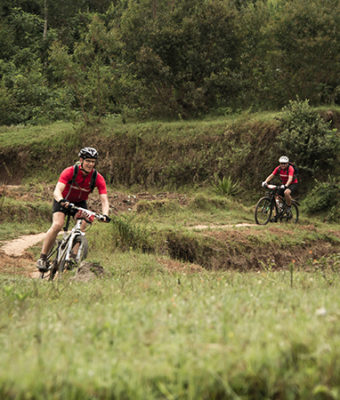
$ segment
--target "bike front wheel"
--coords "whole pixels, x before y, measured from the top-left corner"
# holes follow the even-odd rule
[[[267,197],[262,197],[258,202],[255,209],[255,222],[260,225],[266,225],[270,220],[272,213],[273,208],[271,199]]]
[[[72,248],[72,252],[77,255],[77,259],[79,263],[87,257],[88,251],[88,242],[86,237],[84,236],[77,236],[74,241]]]

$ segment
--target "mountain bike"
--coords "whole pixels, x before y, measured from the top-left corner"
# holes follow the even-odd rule
[[[290,210],[287,206],[284,197],[279,194],[280,190],[280,186],[272,185],[268,184],[267,187],[268,190],[265,196],[260,199],[257,204],[255,210],[255,222],[260,225],[265,225],[269,222],[275,222],[296,223],[298,222],[299,214],[298,204],[297,200],[293,199]]]
[[[81,261],[87,257],[88,249],[88,242],[85,235],[85,231],[80,230],[84,219],[89,225],[96,219],[100,221],[105,221],[105,217],[92,211],[69,204],[66,222],[63,231],[63,237],[61,240],[57,240],[47,257],[47,263],[48,271],[40,273],[40,279],[47,278],[49,280],[53,280],[58,272],[59,277],[64,271],[73,269],[78,267]],[[74,226],[70,232],[68,232],[69,225],[70,223],[71,211],[76,211],[75,218],[76,221]]]

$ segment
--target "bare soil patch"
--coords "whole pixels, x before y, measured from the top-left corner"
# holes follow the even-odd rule
[[[39,273],[36,268],[36,261],[30,253],[25,252],[20,256],[17,257],[8,255],[1,250],[0,251],[0,273],[7,274],[11,274],[23,276],[33,278],[39,278]]]
[[[2,252],[4,252],[8,256],[18,257],[23,255],[26,249],[27,249],[42,241],[44,238],[46,233],[38,233],[40,234],[24,235],[19,237],[19,238],[9,241],[4,242],[1,247]]]

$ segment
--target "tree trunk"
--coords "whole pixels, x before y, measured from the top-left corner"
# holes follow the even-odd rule
[[[48,20],[48,11],[47,0],[44,0],[44,22],[43,39],[45,40],[47,36]]]

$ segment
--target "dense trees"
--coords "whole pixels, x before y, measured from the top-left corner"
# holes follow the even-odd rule
[[[0,7],[0,124],[27,123],[40,123],[48,120],[67,119],[81,116],[88,122],[108,114],[132,112],[141,117],[189,118],[210,112],[225,113],[241,108],[269,109],[280,108],[298,95],[303,99],[308,98],[311,104],[340,103],[340,42],[339,38],[340,0],[141,0],[137,1],[121,0],[2,0]]]

